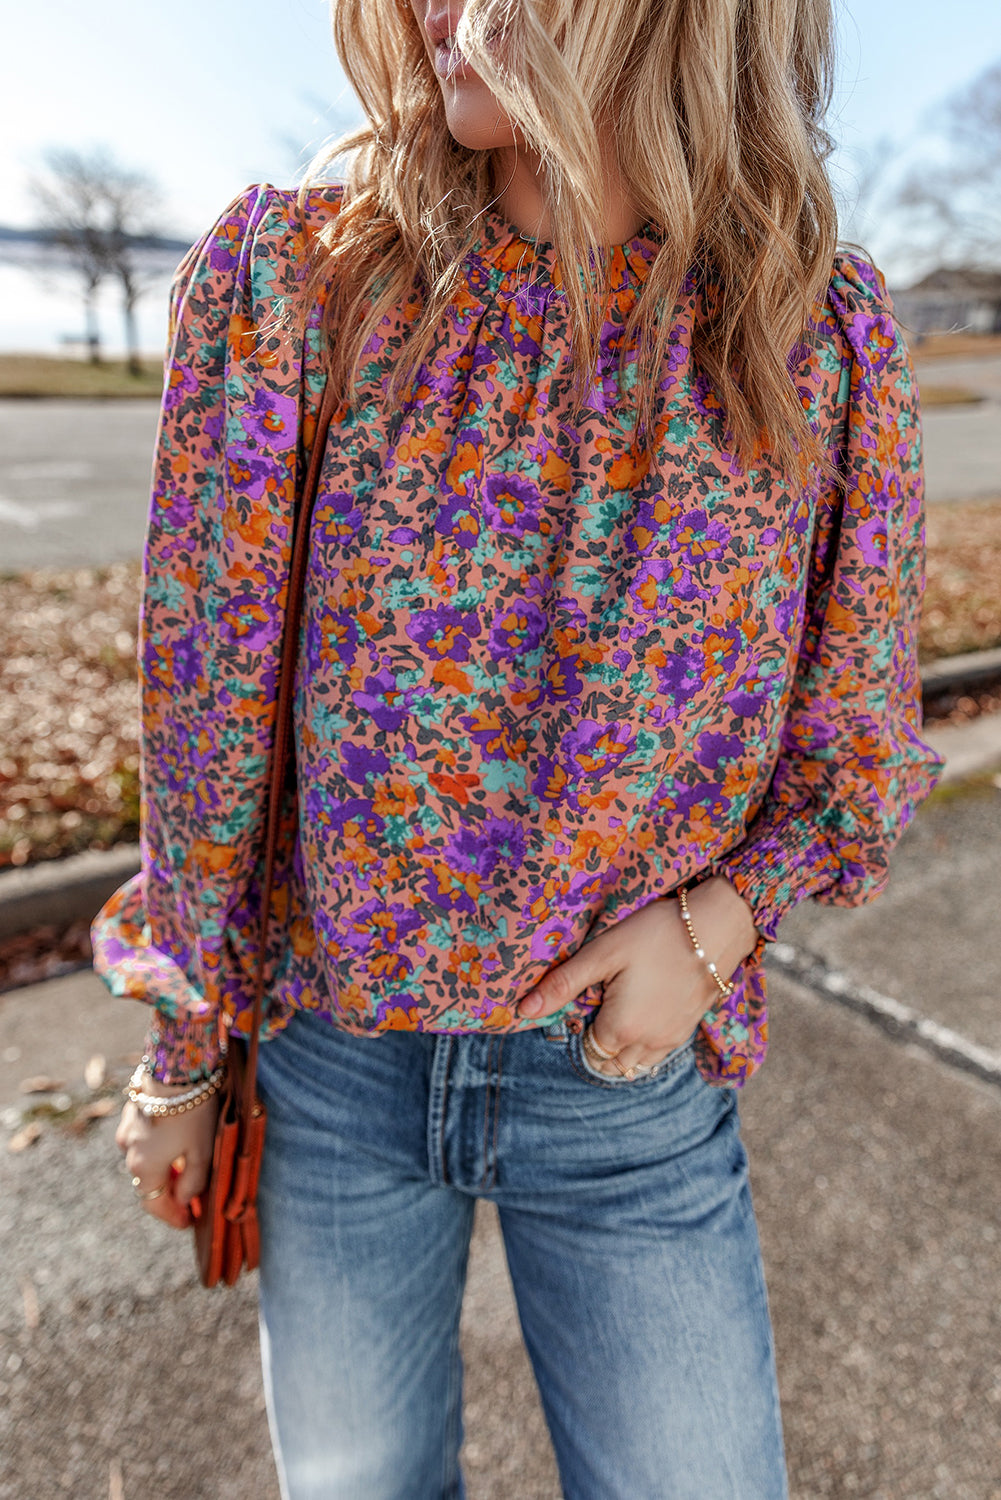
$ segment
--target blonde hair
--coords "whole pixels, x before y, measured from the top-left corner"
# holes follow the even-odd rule
[[[646,431],[672,320],[657,313],[674,309],[686,274],[695,269],[709,309],[694,330],[693,356],[714,385],[737,449],[747,461],[766,451],[787,474],[803,474],[805,462],[821,458],[820,444],[810,431],[786,361],[827,289],[836,243],[836,212],[825,166],[831,143],[822,125],[829,98],[833,31],[830,0],[467,0],[457,37],[463,53],[540,159],[556,259],[581,271],[563,278],[571,337],[573,394],[580,399],[595,367],[607,302],[607,253],[600,241],[603,185],[598,125],[612,121],[620,166],[633,205],[664,236],[625,333],[641,361],[635,390],[640,428]],[[490,152],[466,149],[449,134],[440,89],[408,0],[332,0],[334,37],[342,63],[361,101],[369,123],[333,144],[311,164],[302,193],[344,158],[345,203],[318,237],[311,289],[326,283],[331,376],[348,397],[366,343],[383,316],[420,294],[420,308],[390,394],[399,395],[420,364],[461,279],[463,260],[477,234],[476,216],[492,204],[496,187]]]

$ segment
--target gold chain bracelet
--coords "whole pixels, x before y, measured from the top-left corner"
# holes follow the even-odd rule
[[[688,903],[687,888],[681,885],[676,893],[682,918],[696,955],[706,966],[713,978],[723,998],[730,998],[736,985],[721,976],[715,963],[707,957],[695,931]]]

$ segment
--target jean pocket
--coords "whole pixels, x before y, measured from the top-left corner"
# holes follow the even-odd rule
[[[624,1087],[634,1089],[648,1086],[669,1073],[673,1072],[693,1054],[698,1025],[689,1037],[653,1066],[636,1072],[632,1078],[616,1072],[608,1073],[599,1070],[590,1060],[583,1044],[584,1031],[569,1034],[567,1045],[569,1061],[575,1072],[589,1083],[599,1086],[613,1088]]]

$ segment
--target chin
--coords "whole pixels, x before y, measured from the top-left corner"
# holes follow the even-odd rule
[[[483,150],[514,145],[516,141],[515,127],[482,83],[471,85],[467,83],[457,88],[444,87],[443,94],[447,125],[450,133],[459,144],[471,150]]]

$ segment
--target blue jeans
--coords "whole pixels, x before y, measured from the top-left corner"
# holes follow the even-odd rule
[[[692,1038],[657,1069],[631,1081],[592,1072],[576,1032],[563,1024],[505,1036],[398,1033],[358,1039],[302,1012],[260,1052],[260,1086],[269,1117],[261,1187],[261,1341],[271,1427],[284,1500],[462,1500],[459,1316],[476,1197],[496,1202],[520,1318],[557,1457],[565,1500],[779,1500],[787,1494],[770,1321],[735,1094],[706,1084],[694,1068]]]

